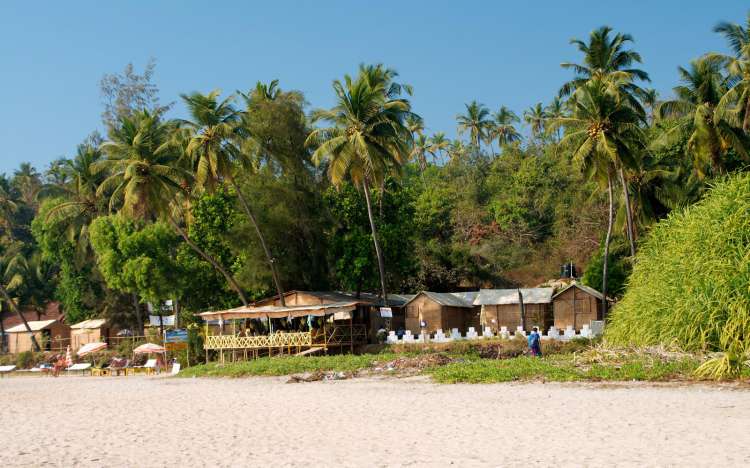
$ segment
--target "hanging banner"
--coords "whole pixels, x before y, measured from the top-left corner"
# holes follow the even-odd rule
[[[380,316],[384,318],[391,318],[393,317],[392,313],[392,309],[389,307],[382,307],[378,310],[380,310]]]
[[[175,322],[175,315],[163,316],[154,315],[150,315],[149,320],[150,326],[155,326],[157,327],[163,324],[163,326],[174,326]],[[163,321],[164,322],[160,322],[160,320]]]

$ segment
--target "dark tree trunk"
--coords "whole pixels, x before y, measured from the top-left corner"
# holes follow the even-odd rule
[[[240,189],[233,176],[229,175],[228,180],[233,187],[244,210],[256,232],[258,238],[271,271],[276,290],[282,306],[286,306],[284,294],[276,267],[275,259],[271,255],[270,251],[267,246],[265,239],[260,229],[255,216]]]
[[[385,281],[385,269],[384,260],[380,244],[378,239],[377,230],[372,210],[370,195],[370,189],[367,177],[365,177],[363,181],[363,186],[370,224],[374,244],[377,258],[380,278],[382,299],[385,306],[388,305]]]
[[[172,216],[169,216],[169,221],[172,226],[189,246],[192,249],[208,262],[218,271],[223,275],[230,285],[231,288],[235,290],[244,305],[247,306],[248,302],[244,292],[242,290],[232,275],[214,258],[195,244]]]
[[[521,326],[524,331],[526,330],[526,319],[525,306],[522,292],[521,291],[519,287],[518,292],[519,302],[520,308]]]
[[[604,253],[603,258],[602,283],[602,293],[604,297],[603,304],[603,319],[607,319],[608,309],[607,293],[608,271],[608,260],[614,213],[613,205],[612,182],[610,173],[608,173],[607,178],[608,187],[607,188],[609,206],[608,215],[608,227],[605,239]]]
[[[16,304],[9,295],[4,285],[0,284],[0,293],[9,305],[12,311],[18,315],[27,331],[29,333],[32,344],[34,351],[39,352],[42,350],[34,334],[30,328],[26,319],[23,315],[18,308]]]
[[[621,166],[618,170],[620,181],[623,189],[623,193],[626,211],[627,233],[630,249],[631,257],[635,256],[634,229],[630,199],[629,192],[628,190],[623,168]]]
[[[132,298],[134,309],[137,331],[138,336],[144,336],[144,327],[142,318],[141,313],[141,309],[137,295],[133,292]]]

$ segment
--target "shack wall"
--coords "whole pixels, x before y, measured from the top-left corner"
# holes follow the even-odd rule
[[[563,292],[554,299],[553,304],[554,325],[559,329],[564,329],[570,325],[576,330],[580,330],[584,324],[588,324],[594,320],[600,320],[602,315],[602,301],[586,292],[581,290],[574,286]]]
[[[501,327],[506,327],[509,332],[515,332],[521,324],[521,309],[519,304],[504,304],[500,305],[485,305],[485,322],[484,326],[489,326],[495,333],[501,329]],[[540,327],[540,330],[547,330],[552,323],[552,316],[550,308],[550,304],[525,304],[525,311],[526,315],[525,326],[525,331],[531,331],[534,326]]]

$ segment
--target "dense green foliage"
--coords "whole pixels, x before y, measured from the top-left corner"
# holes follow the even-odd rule
[[[704,200],[680,212],[675,212],[655,227],[641,246],[623,299],[613,311],[607,337],[612,343],[646,345],[661,343],[672,343],[689,350],[721,351],[743,354],[747,349],[750,332],[750,222],[750,175],[742,174],[717,184]]]

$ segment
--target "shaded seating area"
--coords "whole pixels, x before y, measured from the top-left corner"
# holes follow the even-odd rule
[[[342,351],[348,349],[352,352],[355,345],[367,343],[367,331],[364,324],[354,324],[354,314],[357,308],[357,301],[308,305],[280,306],[273,305],[240,307],[223,311],[205,312],[198,314],[206,323],[204,348],[209,361],[211,352],[217,352],[219,360],[258,357],[262,355],[297,354],[312,348],[322,348],[323,353],[332,348]],[[212,334],[208,323],[218,323],[218,333]]]

